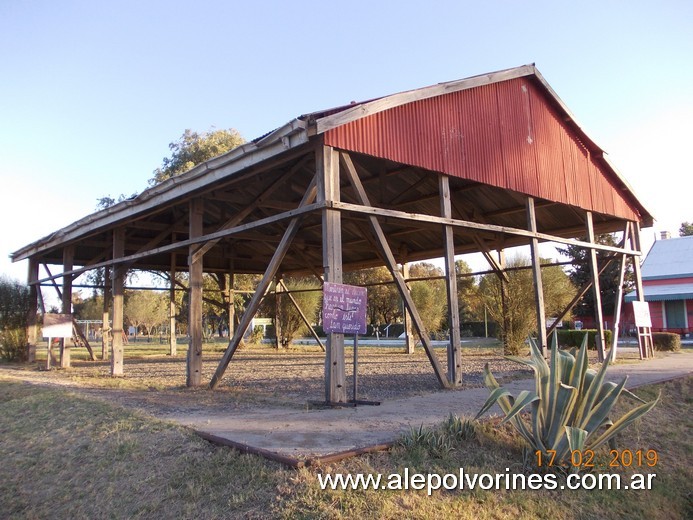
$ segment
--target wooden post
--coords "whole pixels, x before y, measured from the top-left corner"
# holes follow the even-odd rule
[[[404,319],[405,347],[406,354],[414,354],[415,352],[416,340],[413,333],[412,322],[411,316],[405,305],[403,303],[404,309],[403,315]],[[402,262],[402,275],[405,280],[409,278],[410,274],[410,264],[407,262]],[[410,291],[408,284],[406,289]]]
[[[636,295],[638,301],[645,302],[645,297],[642,280],[642,272],[639,258],[633,255],[632,259],[633,271],[634,271]],[[651,334],[643,336],[638,333],[638,339],[640,354],[640,358],[644,359],[654,355]],[[641,251],[640,227],[638,222],[633,222],[631,226],[632,232],[630,238],[631,250]]]
[[[275,280],[274,293],[274,314],[275,342],[275,348],[278,350],[282,348],[281,339],[282,333],[280,320],[281,316],[280,317],[281,312],[280,311],[281,301],[280,301],[282,289],[282,279],[281,275],[278,275]]]
[[[623,287],[624,283],[627,259],[627,255],[621,253],[620,258],[620,264],[619,279],[615,302],[614,309],[614,321],[612,339],[612,343],[609,362],[613,362],[616,360],[620,325],[621,311],[623,299]],[[622,247],[625,247],[629,237],[630,223],[627,223],[625,227],[623,236]]]
[[[500,289],[501,307],[503,325],[503,329],[500,338],[503,344],[505,353],[507,354],[507,346],[508,338],[511,334],[511,329],[512,323],[508,314],[508,284],[503,276],[499,276]],[[505,272],[506,265],[506,258],[505,251],[502,242],[498,249],[498,264],[502,272]]]
[[[235,279],[235,275],[233,265],[231,261],[229,274],[225,275],[227,292],[227,304],[228,322],[229,338],[233,337],[235,330],[235,293],[234,289]]]
[[[341,215],[339,211],[325,208],[322,212],[322,249],[324,277],[325,282],[336,283],[342,283],[342,248]],[[325,398],[328,403],[343,403],[347,401],[345,366],[344,335],[339,333],[327,333],[327,340],[325,362]],[[340,198],[340,186],[339,163],[337,152],[332,147],[320,146],[316,150],[316,177],[318,202],[338,202]]]
[[[112,269],[113,316],[112,321],[112,331],[113,335],[112,339],[111,360],[111,375],[114,377],[122,376],[124,372],[123,325],[123,309],[124,285],[126,270],[124,264],[115,264]],[[113,235],[113,259],[124,257],[125,247],[125,232],[124,228],[119,228],[114,230]]]
[[[175,253],[171,253],[170,272],[169,303],[169,355],[173,357],[178,355],[177,354],[176,316],[177,312],[176,303],[176,298],[175,285],[177,266],[177,258]],[[176,241],[175,234],[171,240]]]
[[[38,306],[38,294],[39,286],[33,282],[38,281],[39,263],[35,258],[30,258],[28,270],[29,306],[26,319],[27,329],[26,333],[27,335],[27,361],[34,364],[38,338],[38,326],[37,322]]]
[[[454,249],[453,230],[451,226],[444,225],[443,230],[445,271],[446,277],[446,289],[448,308],[448,321],[450,332],[450,337],[447,349],[448,377],[448,383],[452,386],[459,386],[461,382],[461,373],[462,369],[460,328],[456,270],[455,271]],[[452,219],[452,213],[450,195],[449,176],[438,174],[440,195],[441,217]]]
[[[104,287],[103,298],[102,323],[101,360],[108,360],[110,346],[109,341],[111,334],[111,328],[109,311],[112,295],[111,285],[112,287],[111,273],[111,269],[105,266],[104,271]]]
[[[71,314],[72,308],[72,275],[63,275],[62,280],[62,314]],[[60,368],[69,368],[71,365],[70,338],[62,338],[60,341]],[[63,250],[63,272],[70,271],[73,269],[74,255],[74,246],[65,246]]]
[[[531,257],[534,285],[537,325],[537,330],[539,345],[545,356],[548,354],[548,348],[546,333],[546,321],[543,290],[543,284],[541,274],[540,258],[537,238],[531,238],[530,243]],[[531,196],[527,198],[527,213],[528,229],[533,232],[537,232],[536,216],[534,200]]]
[[[186,386],[191,387],[200,386],[202,382],[201,378],[202,366],[202,344],[203,340],[202,321],[203,296],[202,292],[203,284],[203,255],[194,255],[197,246],[189,246],[189,255],[188,262],[190,283],[189,300],[189,318],[188,322],[189,342],[187,357],[187,365]],[[195,238],[203,235],[203,217],[204,211],[202,199],[197,198],[190,201],[189,210],[189,238]]]
[[[597,327],[597,335],[595,339],[599,362],[603,362],[605,358],[605,343],[604,324],[601,300],[601,292],[599,278],[599,272],[597,258],[595,249],[591,248],[588,251],[590,268],[592,279],[592,283],[595,311],[595,319]],[[586,211],[586,225],[588,242],[595,244],[595,238],[592,214],[590,211]]]

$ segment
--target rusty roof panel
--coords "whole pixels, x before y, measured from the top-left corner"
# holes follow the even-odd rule
[[[639,220],[636,210],[625,200],[605,163],[597,160],[603,152],[589,141],[584,143],[532,77],[521,77],[407,103],[363,117],[326,131],[324,144],[424,168],[545,199],[631,220]]]

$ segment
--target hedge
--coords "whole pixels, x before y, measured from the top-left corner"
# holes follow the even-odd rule
[[[558,343],[560,347],[565,348],[580,347],[586,332],[588,335],[588,349],[596,349],[595,337],[597,333],[597,329],[567,330],[562,330],[556,329],[558,336]],[[612,342],[612,331],[608,330],[604,330],[605,335],[606,349],[610,349]]]
[[[679,335],[675,333],[660,332],[656,332],[652,334],[654,349],[658,351],[677,351],[681,349],[681,339]]]

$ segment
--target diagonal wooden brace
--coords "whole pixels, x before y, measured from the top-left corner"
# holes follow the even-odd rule
[[[396,261],[377,217],[368,216],[379,252],[392,276],[419,335],[427,355],[441,386],[445,388],[450,387],[447,378],[433,349],[431,341],[424,326],[421,318],[407,289],[405,281],[398,269]],[[370,202],[353,163],[349,155],[342,152],[340,158],[345,168],[346,173],[362,205],[371,206]]]

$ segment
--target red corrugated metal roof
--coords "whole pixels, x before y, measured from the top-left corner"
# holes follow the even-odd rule
[[[603,158],[603,151],[585,135],[560,100],[532,66],[502,72],[498,79],[491,75],[474,78],[469,85],[456,81],[447,89],[445,84],[383,98],[326,112],[325,118],[317,121],[318,132],[323,128],[326,145],[408,164],[604,214],[650,223],[651,216],[637,200],[625,182]]]

